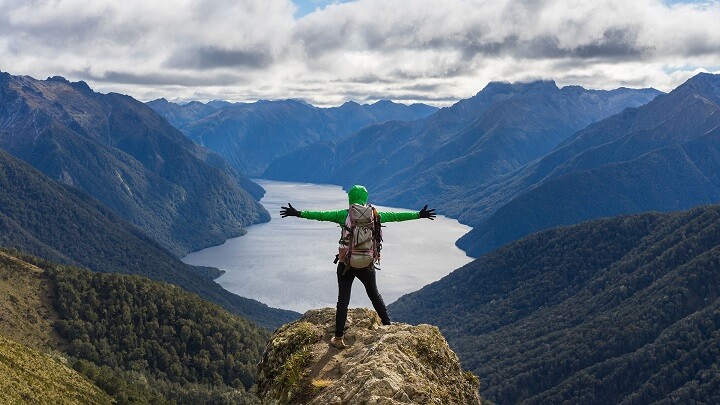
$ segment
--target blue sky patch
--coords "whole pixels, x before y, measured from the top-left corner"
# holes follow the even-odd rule
[[[295,18],[300,18],[317,10],[320,10],[331,4],[346,3],[354,1],[355,0],[292,0],[298,8],[295,14]]]

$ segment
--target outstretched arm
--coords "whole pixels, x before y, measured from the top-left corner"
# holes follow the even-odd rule
[[[426,204],[423,209],[418,212],[379,212],[380,218],[380,223],[389,222],[398,222],[423,218],[427,218],[433,220],[436,216],[435,209],[428,210]]]
[[[300,217],[302,218],[311,219],[321,221],[325,221],[332,222],[340,224],[345,224],[346,219],[348,214],[348,210],[335,210],[333,211],[300,211]]]
[[[340,224],[344,224],[347,216],[347,210],[327,211],[300,211],[296,209],[289,203],[287,207],[283,206],[281,207],[280,214],[282,218],[293,216],[308,219],[333,222]]]

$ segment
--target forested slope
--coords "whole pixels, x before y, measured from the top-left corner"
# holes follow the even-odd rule
[[[260,302],[240,297],[227,291],[207,276],[205,271],[183,263],[148,237],[138,228],[124,221],[101,204],[79,190],[59,184],[23,162],[0,150],[0,246],[12,247],[65,264],[81,265],[99,272],[113,272],[142,275],[153,279],[176,284],[259,324],[271,328],[284,324],[298,315],[294,312],[270,308]]]
[[[58,335],[59,339],[39,339],[42,343],[35,346],[42,350],[61,353],[69,358],[69,364],[121,403],[256,403],[255,397],[246,391],[254,384],[256,368],[269,335],[267,331],[206,301],[175,286],[136,276],[94,273],[84,269],[59,265],[12,250],[2,250],[0,254],[0,287],[7,290],[24,290],[23,280],[39,280],[42,288],[28,291],[24,295],[34,296],[36,301],[52,303],[52,309],[34,313],[34,320],[19,315],[0,330],[0,334],[17,336],[31,324],[50,322],[55,330],[47,335]],[[31,389],[36,380],[28,380]]]
[[[499,403],[557,403],[565,400],[575,403],[649,403],[667,398],[675,402],[687,403],[696,400],[707,403],[720,402],[720,374],[717,366],[720,356],[720,206],[712,205],[672,214],[651,213],[605,219],[540,232],[485,255],[442,279],[403,297],[389,307],[392,315],[402,322],[438,324],[464,363],[481,378],[481,395]]]

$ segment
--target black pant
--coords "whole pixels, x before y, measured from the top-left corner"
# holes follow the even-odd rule
[[[369,268],[361,269],[349,268],[345,272],[345,264],[339,262],[337,270],[338,287],[339,289],[336,311],[336,325],[335,336],[339,337],[343,336],[345,327],[353,280],[357,277],[363,284],[375,310],[378,314],[381,320],[384,325],[390,325],[390,321],[386,307],[376,285],[376,280],[375,269]]]

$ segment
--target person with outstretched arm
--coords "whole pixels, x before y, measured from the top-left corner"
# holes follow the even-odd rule
[[[436,217],[435,209],[427,209],[427,204],[419,212],[378,212],[368,204],[368,192],[366,188],[360,185],[354,185],[348,192],[349,209],[329,211],[299,211],[291,205],[281,207],[280,213],[282,218],[292,216],[313,220],[333,222],[339,224],[342,229],[340,252],[336,258],[337,263],[338,297],[336,309],[336,325],[334,337],[329,341],[333,346],[340,349],[346,347],[343,338],[351,292],[352,283],[356,277],[362,282],[375,310],[384,325],[389,325],[390,321],[386,306],[377,288],[375,270],[375,264],[379,259],[380,244],[382,240],[380,227],[379,223],[396,222],[426,218],[432,220]],[[363,236],[362,223],[368,223],[367,228],[374,228],[367,231],[366,241],[361,240]],[[350,265],[351,258],[355,258],[354,264],[362,263],[363,267],[356,268]],[[371,256],[369,265],[365,265],[363,255]],[[366,244],[368,249],[360,249]]]

